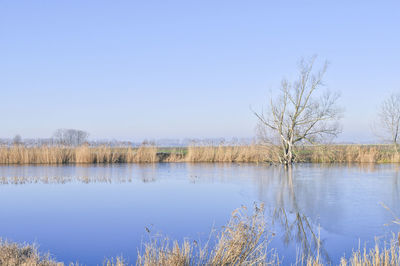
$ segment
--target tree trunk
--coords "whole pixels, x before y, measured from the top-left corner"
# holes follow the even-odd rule
[[[282,147],[283,149],[283,153],[282,158],[281,160],[284,165],[290,165],[294,162],[293,145],[289,143],[289,144],[284,143]]]

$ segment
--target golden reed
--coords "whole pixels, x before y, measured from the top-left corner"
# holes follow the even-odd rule
[[[132,148],[117,148],[105,146],[95,147],[85,146],[74,147],[54,146],[49,147],[45,146],[37,147],[26,147],[22,146],[4,147],[0,147],[0,164],[56,164],[79,163],[154,163],[159,161],[157,154],[157,148],[152,146],[145,146],[134,149]]]
[[[257,145],[246,145],[228,146],[224,145],[216,146],[205,146],[201,145],[182,148],[162,148],[148,145],[137,148],[101,146],[93,147],[85,145],[77,147],[55,146],[26,147],[21,145],[16,145],[11,147],[4,146],[0,148],[0,164],[57,164],[80,163],[84,164],[88,163],[146,163],[169,162],[237,162],[260,163],[265,162],[274,163],[279,162],[279,151],[278,147]],[[310,163],[389,163],[400,162],[400,156],[398,151],[391,145],[316,145],[314,146],[303,146],[297,147],[296,154],[296,161]]]

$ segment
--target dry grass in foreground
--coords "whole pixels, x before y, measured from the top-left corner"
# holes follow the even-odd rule
[[[244,207],[233,212],[231,219],[221,232],[217,236],[215,245],[210,247],[208,243],[203,246],[196,242],[190,242],[186,240],[180,245],[175,241],[171,243],[167,238],[160,241],[154,240],[144,246],[144,251],[138,254],[137,265],[149,266],[152,265],[163,265],[167,266],[178,265],[272,265],[279,265],[278,257],[274,251],[268,249],[268,240],[263,212],[263,206],[257,207],[253,215],[248,216]]]
[[[176,241],[172,242],[165,238],[155,238],[143,246],[143,250],[139,254],[135,265],[148,266],[156,265],[161,266],[228,265],[286,265],[284,261],[280,260],[277,253],[268,247],[269,236],[265,222],[263,206],[256,207],[252,215],[248,215],[245,207],[234,211],[228,224],[217,234],[215,244],[206,243],[204,246],[194,241],[185,240],[181,245]],[[349,257],[342,257],[339,266],[400,266],[400,234],[390,242],[382,248],[377,245],[370,250],[364,249],[355,250]],[[53,266],[64,265],[64,263],[56,262],[48,255],[40,255],[34,245],[21,245],[0,241],[0,265],[14,266],[18,265],[31,266]],[[332,264],[325,263],[318,252],[315,256],[307,255],[301,255],[294,265],[315,266]],[[120,266],[131,265],[122,258],[118,257],[114,259],[105,260],[102,265],[109,266]],[[78,266],[80,263],[72,264],[69,266]]]
[[[138,255],[137,265],[148,266],[154,265],[163,266],[216,265],[284,265],[288,264],[280,260],[278,254],[272,249],[268,249],[268,242],[269,236],[266,231],[265,220],[263,213],[263,207],[259,208],[256,205],[254,214],[248,217],[244,208],[237,210],[232,214],[232,218],[217,237],[216,244],[210,248],[207,244],[201,247],[197,242],[190,242],[186,239],[180,246],[177,241],[172,242],[166,239],[160,241],[154,240],[144,246],[144,251]],[[366,248],[353,251],[349,258],[342,257],[339,264],[341,266],[400,266],[400,233],[388,244],[381,249],[377,243],[374,249],[367,250]],[[333,265],[322,259],[318,250],[315,255],[301,254],[294,265],[314,266]]]
[[[20,245],[15,243],[11,243],[4,241],[0,239],[0,265],[13,266],[21,265],[26,266],[54,266],[63,265],[63,263],[58,263],[52,260],[49,255],[43,255],[45,256],[40,255],[37,249],[34,245]]]
[[[62,266],[66,265],[62,262],[57,262],[51,258],[49,254],[43,255],[39,253],[37,248],[35,245],[23,244],[11,243],[0,239],[0,265],[5,266]],[[128,265],[123,258],[117,257],[115,260],[114,258],[105,260],[102,265],[105,266],[121,266]],[[76,263],[69,263],[68,266],[79,266],[82,264]]]
[[[385,246],[382,250],[377,243],[374,248],[369,250],[365,249],[361,249],[354,251],[349,258],[342,257],[340,261],[340,266],[400,266],[400,251],[399,247],[400,235],[399,233],[399,239],[395,241],[395,238],[391,241],[389,245],[385,245]],[[322,261],[318,254],[316,257],[308,256],[302,256],[295,265],[314,266],[332,265]]]

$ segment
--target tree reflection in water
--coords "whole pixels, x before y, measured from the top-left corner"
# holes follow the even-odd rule
[[[282,230],[282,238],[286,246],[290,244],[296,244],[298,248],[298,256],[322,256],[327,262],[331,262],[329,255],[324,246],[324,241],[320,239],[319,226],[313,223],[305,214],[301,213],[300,209],[298,206],[293,183],[293,168],[291,166],[287,167],[277,168],[280,173],[277,175],[281,177],[280,188],[277,192],[276,198],[279,203],[273,210],[271,215],[272,225],[273,227],[277,222]],[[284,206],[291,206],[292,208],[289,212]],[[284,202],[286,198],[291,202]]]
[[[287,248],[296,247],[299,254],[318,254],[327,262],[335,261],[353,248],[357,248],[357,242],[369,246],[374,245],[374,237],[380,237],[380,241],[387,241],[398,228],[392,224],[393,216],[400,217],[400,174],[398,165],[357,164],[347,165],[323,164],[301,164],[286,168],[273,165],[263,172],[259,171],[258,178],[254,178],[259,200],[265,203],[269,212],[277,239],[282,241],[276,245],[284,244]],[[387,204],[394,215],[383,208],[380,203]]]

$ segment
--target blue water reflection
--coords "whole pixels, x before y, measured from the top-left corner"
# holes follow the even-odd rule
[[[281,167],[251,164],[199,164],[172,163],[168,164],[79,165],[75,166],[0,166],[0,237],[19,242],[38,242],[41,251],[49,251],[59,260],[67,262],[76,261],[90,265],[101,263],[105,257],[122,255],[134,264],[138,248],[150,237],[145,228],[151,229],[150,235],[161,233],[175,239],[206,239],[213,226],[218,228],[226,223],[232,211],[242,205],[252,206],[254,202],[265,202],[270,228],[276,235],[271,244],[279,253],[286,263],[293,262],[299,249],[308,249],[312,252],[314,247],[313,234],[319,236],[323,242],[322,248],[325,258],[337,262],[344,253],[348,254],[361,243],[373,245],[375,236],[385,239],[389,238],[392,231],[399,230],[391,223],[393,216],[380,203],[387,205],[395,215],[400,216],[399,171],[397,165],[335,165],[331,166],[312,164],[297,165],[288,171]]]

